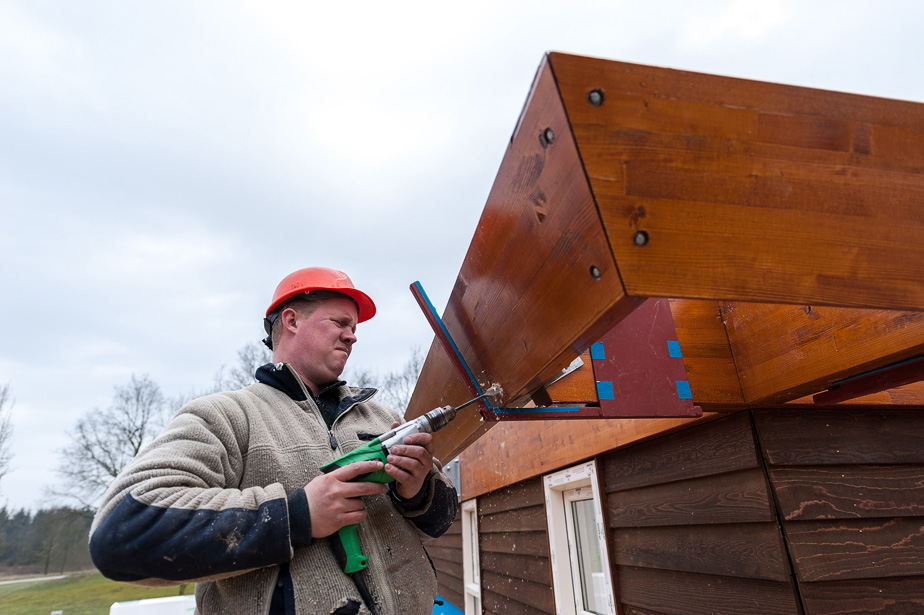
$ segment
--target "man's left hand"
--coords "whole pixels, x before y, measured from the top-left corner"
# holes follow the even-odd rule
[[[433,464],[433,453],[432,434],[426,433],[418,433],[407,437],[404,444],[392,447],[387,458],[387,463],[384,468],[387,474],[396,480],[396,492],[402,499],[411,499],[419,493]],[[400,423],[393,423],[392,428],[397,427]]]

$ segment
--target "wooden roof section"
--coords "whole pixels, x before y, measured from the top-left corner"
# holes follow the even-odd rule
[[[922,104],[692,73],[550,52],[540,66],[442,319],[483,389],[496,382],[504,388],[504,403],[522,403],[648,297],[669,297],[694,402],[708,412],[809,403],[804,398],[842,380],[924,354],[924,108]],[[469,394],[437,343],[430,350],[406,416],[418,416],[436,406],[463,402]],[[438,457],[453,458],[493,426],[470,409],[435,436]],[[894,392],[860,398],[850,403],[924,407],[924,388],[912,383]],[[643,421],[613,429],[637,438],[662,429]],[[579,387],[552,400],[594,395]],[[684,422],[670,419],[660,424],[666,430]]]

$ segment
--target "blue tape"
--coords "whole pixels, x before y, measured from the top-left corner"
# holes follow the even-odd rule
[[[692,395],[690,386],[688,381],[681,381],[675,381],[679,398],[682,399],[692,399]]]
[[[669,355],[672,358],[682,358],[682,355],[680,346],[679,341],[669,340],[668,342],[667,340]]]
[[[604,346],[602,342],[596,342],[590,347],[591,353],[591,358],[597,360],[602,360],[606,358],[604,350]]]
[[[597,381],[596,385],[598,397],[599,400],[614,400],[614,390],[612,381]]]

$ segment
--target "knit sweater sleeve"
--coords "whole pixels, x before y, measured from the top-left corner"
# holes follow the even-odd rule
[[[95,566],[112,580],[150,585],[165,585],[222,578],[290,560],[292,556],[286,494],[281,484],[239,489],[247,444],[247,422],[240,408],[216,395],[196,400],[182,409],[157,439],[139,453],[110,486],[91,526],[90,550]]]

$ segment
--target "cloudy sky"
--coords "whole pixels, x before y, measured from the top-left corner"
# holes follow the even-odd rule
[[[415,346],[426,350],[433,336],[407,289],[419,279],[440,311],[445,305],[542,54],[554,50],[674,68],[923,102],[924,4],[915,2],[688,0],[635,2],[562,0],[435,2],[186,1],[0,0],[0,385],[9,384],[14,400],[13,467],[0,483],[0,506],[40,508],[69,430],[84,412],[109,406],[115,386],[146,373],[170,396],[208,387],[219,366],[234,364],[237,348],[262,337],[261,318],[278,280],[296,268],[320,264],[345,270],[378,304],[379,316],[361,327],[352,363],[382,372],[401,367]]]

